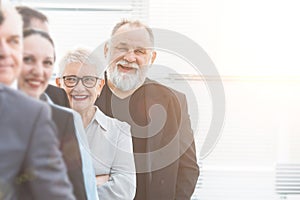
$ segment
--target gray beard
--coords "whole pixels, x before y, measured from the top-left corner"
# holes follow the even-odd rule
[[[136,89],[141,85],[142,85],[146,78],[146,76],[149,67],[147,66],[144,67],[136,70],[136,73],[132,74],[122,73],[124,72],[119,72],[117,66],[113,66],[115,67],[110,67],[110,68],[107,73],[107,77],[114,85],[116,87],[120,90],[124,92]]]

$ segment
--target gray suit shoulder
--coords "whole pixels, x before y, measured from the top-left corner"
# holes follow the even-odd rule
[[[17,90],[1,85],[0,87],[0,91],[4,92],[6,95],[2,98],[5,98],[5,101],[10,103],[10,105],[14,105],[13,109],[16,110],[32,113],[33,112],[38,111],[43,108],[43,109],[47,108],[47,110],[49,110],[49,106],[45,103],[28,96]],[[49,111],[49,115],[50,113],[50,111]]]

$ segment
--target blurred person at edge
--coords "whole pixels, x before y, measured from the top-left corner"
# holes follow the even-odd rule
[[[130,127],[127,123],[108,117],[101,112],[98,107],[94,105],[96,98],[100,94],[104,84],[103,73],[89,50],[81,48],[77,48],[68,52],[62,59],[59,65],[59,78],[56,79],[58,86],[64,88],[68,96],[71,108],[80,113],[86,132],[93,159],[93,164],[96,174],[99,199],[103,200],[105,199],[110,200],[114,199],[126,200],[133,199],[136,191],[136,179]]]
[[[25,6],[16,6],[16,8],[19,13],[22,17],[23,23],[23,28],[24,30],[30,28],[39,29],[48,33],[49,33],[49,24],[47,16],[42,13],[39,11],[29,7]],[[67,96],[64,90],[55,86],[48,84],[48,86],[45,91],[45,92],[51,99],[55,104],[65,107],[69,107],[69,104]]]
[[[60,148],[66,165],[69,178],[73,186],[73,191],[76,198],[81,200],[88,199],[94,200],[97,199],[96,181],[86,137],[80,116],[72,110],[53,104],[46,94],[44,93],[48,85],[48,83],[52,73],[55,61],[55,53],[53,40],[48,33],[35,29],[26,29],[23,33],[23,64],[21,73],[18,79],[18,88],[33,98],[44,100],[50,104],[52,111],[52,118],[56,125],[58,130],[57,136],[60,142]]]
[[[135,199],[142,200],[190,199],[194,191],[199,174],[199,168],[197,164],[195,144],[188,111],[186,98],[184,94],[148,78],[147,73],[149,68],[155,60],[157,52],[154,49],[154,38],[152,29],[138,21],[132,21],[124,20],[114,26],[110,40],[105,44],[104,51],[108,66],[106,72],[107,76],[105,85],[100,96],[95,104],[107,115],[129,123],[131,128],[137,175],[137,190]],[[153,109],[151,108],[160,105],[160,109]],[[167,118],[162,119],[163,115]],[[160,125],[162,121],[164,124]]]
[[[56,200],[71,200],[75,199],[72,193],[72,187],[67,176],[66,169],[60,152],[58,148],[59,143],[56,137],[56,129],[50,117],[50,111],[48,106],[44,103],[37,101],[22,94],[16,90],[17,81],[16,80],[20,73],[22,62],[22,22],[21,18],[15,9],[8,4],[0,4],[0,111],[1,115],[0,120],[0,150],[0,199],[7,200],[14,200],[28,198],[33,199]],[[24,190],[25,185],[29,186],[23,195],[20,191]]]

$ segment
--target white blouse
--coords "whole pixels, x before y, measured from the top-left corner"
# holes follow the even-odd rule
[[[98,191],[99,199],[134,199],[136,188],[136,176],[132,142],[130,127],[126,122],[122,122],[116,119],[107,116],[99,110],[99,108],[95,106],[96,112],[90,123],[85,130],[92,155],[93,163],[96,175],[100,175],[109,174],[110,176],[109,181],[98,187]]]

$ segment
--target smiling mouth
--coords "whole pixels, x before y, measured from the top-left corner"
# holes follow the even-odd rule
[[[86,95],[72,95],[72,98],[77,101],[80,101],[85,100],[89,97]]]
[[[123,65],[119,64],[117,65],[119,70],[123,72],[136,71],[136,68],[128,67],[127,67]]]
[[[43,81],[31,80],[27,80],[27,83],[32,87],[37,87],[41,86],[42,82]]]

